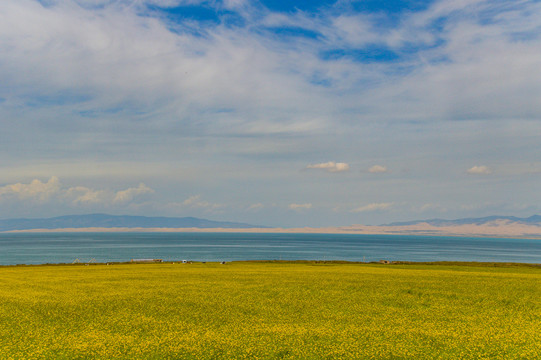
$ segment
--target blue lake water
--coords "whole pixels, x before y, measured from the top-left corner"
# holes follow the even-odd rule
[[[266,234],[244,233],[1,233],[0,238],[0,265],[59,263],[70,263],[77,259],[84,263],[94,259],[98,262],[119,262],[128,261],[133,258],[158,258],[170,261],[188,260],[195,261],[274,260],[324,260],[377,261],[381,259],[408,261],[464,261],[541,263],[541,240],[484,238],[383,235],[315,234]]]

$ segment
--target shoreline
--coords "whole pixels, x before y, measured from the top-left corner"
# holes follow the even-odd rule
[[[29,233],[72,233],[109,232],[113,233],[124,232],[160,233],[164,232],[173,233],[177,232],[182,233],[255,233],[314,234],[344,234],[377,235],[416,236],[466,237],[530,239],[537,240],[541,239],[541,227],[530,225],[520,224],[494,223],[478,225],[433,226],[426,223],[412,225],[398,226],[380,226],[358,225],[339,227],[326,227],[316,228],[312,227],[294,228],[197,228],[193,227],[187,228],[159,228],[125,227],[106,228],[102,227],[72,228],[42,229],[31,229],[0,231],[0,234]]]

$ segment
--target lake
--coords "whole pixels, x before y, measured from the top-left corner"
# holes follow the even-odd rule
[[[158,258],[167,261],[191,260],[195,261],[274,260],[322,260],[377,261],[381,259],[407,261],[464,261],[541,263],[541,240],[457,237],[412,236],[392,235],[304,234],[213,233],[0,233],[0,265],[59,263],[70,263],[77,259],[82,262],[94,260],[98,262],[123,262],[131,259]]]

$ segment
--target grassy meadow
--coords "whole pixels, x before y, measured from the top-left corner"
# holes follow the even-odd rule
[[[448,265],[403,265],[234,262],[222,265],[216,263],[172,264],[137,264],[0,267],[0,359],[243,359],[535,359],[541,358],[541,267],[488,267]]]

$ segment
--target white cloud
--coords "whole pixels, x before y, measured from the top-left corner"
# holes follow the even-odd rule
[[[469,174],[476,175],[487,175],[492,173],[491,169],[488,167],[483,165],[481,166],[474,166],[467,170],[468,175]]]
[[[313,208],[311,203],[299,204],[293,203],[288,206],[289,209],[297,211],[300,210],[305,210]]]
[[[40,108],[54,106],[61,102],[61,108],[94,116],[105,115],[126,121],[125,114],[168,114],[154,119],[155,130],[179,122],[183,124],[196,116],[204,131],[233,132],[256,131],[263,132],[309,132],[322,126],[321,121],[301,120],[299,115],[293,121],[287,114],[300,107],[307,119],[313,114],[315,119],[328,100],[313,93],[301,74],[293,75],[300,53],[283,50],[283,45],[276,41],[263,41],[253,32],[214,26],[204,28],[188,21],[171,22],[165,17],[150,17],[143,1],[133,6],[127,2],[105,3],[100,7],[78,7],[68,1],[45,7],[34,1],[7,0],[0,3],[0,66],[0,76],[6,86],[10,85],[10,98],[37,99]],[[238,1],[229,3],[234,7],[241,5]],[[205,34],[194,35],[194,30]],[[314,95],[320,99],[314,103]]]
[[[257,211],[265,207],[264,206],[262,203],[256,203],[251,205],[250,205],[247,210],[250,211]]]
[[[42,204],[60,204],[76,206],[95,205],[109,206],[116,205],[126,205],[133,202],[137,202],[140,195],[155,192],[142,183],[136,188],[130,188],[116,192],[106,189],[94,189],[84,186],[64,187],[56,176],[52,176],[47,182],[43,182],[39,179],[35,179],[26,184],[22,183],[11,184],[0,187],[0,201],[22,202],[23,203],[27,201],[34,202],[38,202]]]
[[[440,212],[442,213],[447,212],[447,208],[441,206],[441,205],[429,203],[425,203],[419,207],[412,207],[412,210],[416,212],[426,212],[430,211],[435,212]]]
[[[349,170],[350,169],[349,164],[345,163],[338,163],[331,161],[331,162],[315,164],[311,164],[306,167],[309,169],[323,169],[328,171],[329,172],[344,172]]]
[[[67,123],[77,111],[123,119],[118,126],[130,121],[121,115],[124,111],[155,115],[149,128],[163,131],[164,137],[173,124],[182,129],[190,119],[197,118],[197,128],[207,134],[214,132],[237,132],[285,134],[323,131],[337,127],[350,119],[338,109],[363,110],[363,122],[384,119],[433,119],[478,114],[477,118],[501,116],[503,110],[509,114],[539,114],[541,110],[537,100],[540,76],[536,70],[541,48],[534,36],[524,42],[513,41],[512,34],[537,32],[539,21],[539,6],[528,1],[505,7],[486,1],[438,1],[425,11],[404,13],[399,23],[383,30],[377,26],[382,14],[373,15],[325,12],[313,17],[297,11],[293,14],[263,12],[253,9],[246,15],[247,27],[205,26],[187,22],[171,23],[167,19],[144,15],[145,4],[152,3],[168,6],[201,3],[197,0],[120,2],[100,1],[100,7],[78,7],[65,0],[44,8],[37,1],[5,0],[0,3],[0,76],[9,92],[5,97],[21,101],[52,97],[40,108],[55,105],[55,94],[78,94],[58,108],[66,109],[65,118],[58,121]],[[416,70],[408,74],[391,75],[397,64],[369,64],[342,59],[320,59],[319,54],[328,48],[357,49],[368,44],[384,44],[399,52],[402,44],[435,44],[438,40],[441,44],[419,52],[398,63]],[[305,29],[321,30],[326,40],[288,41],[256,30],[261,24],[274,25],[272,18],[280,26],[299,26]],[[491,11],[499,16],[493,22],[483,23],[483,16]],[[325,88],[313,79],[321,78],[330,84]],[[435,31],[434,21],[441,21],[440,30]],[[494,100],[499,99],[512,98],[514,102]],[[476,78],[474,87],[471,80],[472,73]]]
[[[368,15],[340,15],[332,20],[332,27],[329,29],[323,29],[328,36],[332,36],[333,43],[337,46],[340,45],[350,47],[361,47],[371,43],[381,42],[383,38],[380,32],[377,31],[374,25],[377,21],[376,17]]]
[[[351,212],[366,212],[379,211],[386,210],[390,209],[393,205],[393,203],[372,203],[367,205],[351,210]]]
[[[379,165],[375,165],[371,167],[370,167],[368,171],[371,173],[384,173],[388,172],[388,169],[384,166]]]
[[[140,195],[145,194],[153,193],[155,191],[141,182],[137,188],[131,188],[124,190],[118,191],[115,195],[113,202],[116,203],[124,203],[132,201],[136,197]]]
[[[64,193],[64,198],[71,200],[74,205],[83,205],[104,204],[108,202],[107,200],[111,198],[111,194],[104,190],[97,190],[93,189],[83,186],[76,186],[67,189]]]
[[[53,176],[45,183],[37,179],[32,180],[31,182],[27,184],[19,183],[6,185],[0,188],[0,200],[10,198],[14,198],[22,200],[31,200],[41,202],[45,202],[60,192],[61,186],[59,179],[55,176]]]
[[[187,120],[196,114],[207,131],[214,129],[209,123],[218,123],[219,130],[238,131],[250,130],[278,132],[323,130],[348,119],[335,108],[364,109],[363,118],[417,118],[450,117],[457,113],[474,113],[494,116],[505,107],[511,107],[511,114],[527,105],[522,113],[540,113],[536,103],[539,77],[534,69],[539,59],[539,40],[529,36],[525,42],[514,41],[513,35],[536,33],[539,25],[539,5],[528,1],[503,7],[488,1],[437,1],[426,10],[407,12],[396,25],[390,26],[377,15],[324,12],[313,17],[299,12],[290,14],[245,9],[246,27],[208,26],[187,22],[171,23],[167,19],[145,15],[145,5],[151,3],[169,6],[201,3],[197,0],[173,1],[101,1],[99,7],[78,7],[63,0],[45,8],[35,1],[5,0],[0,3],[0,46],[2,79],[8,82],[12,97],[33,97],[45,94],[80,93],[81,100],[76,109],[97,112],[130,106],[145,113],[168,111],[157,124],[167,126],[166,118]],[[402,45],[432,45],[440,41],[441,45],[429,47],[398,63],[416,70],[406,76],[389,75],[396,64],[369,64],[342,59],[337,60],[321,59],[318,55],[327,48],[358,49],[368,44],[381,44],[399,52]],[[262,22],[266,25],[298,26],[321,31],[325,40],[279,41],[285,39],[256,31]],[[330,86],[323,88],[312,80],[317,76],[329,81]],[[320,113],[321,118],[316,123],[298,119]],[[515,101],[494,101],[494,94],[501,100],[510,95]],[[492,13],[495,21],[482,21]],[[476,78],[475,86],[471,86],[472,73]],[[500,109],[490,111],[490,103]],[[363,86],[363,79],[368,79],[369,86]],[[385,32],[378,23],[386,24]],[[238,5],[246,2],[229,1]],[[441,22],[436,30],[435,21]]]

